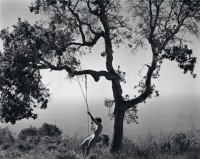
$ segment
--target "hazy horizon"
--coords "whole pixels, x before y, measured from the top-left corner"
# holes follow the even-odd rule
[[[139,124],[132,123],[130,124],[124,124],[124,135],[133,138],[140,134],[147,134],[149,131],[155,133],[175,131],[184,130],[189,130],[193,128],[192,125],[196,129],[200,129],[200,119],[198,105],[200,99],[185,98],[179,97],[174,97],[177,99],[173,99],[170,97],[162,97],[162,103],[156,98],[151,100],[147,102],[149,104],[143,104],[138,108]],[[40,127],[44,123],[56,124],[60,128],[64,134],[72,135],[77,133],[79,135],[83,136],[87,136],[87,117],[85,105],[73,104],[60,102],[54,103],[53,101],[46,110],[38,110],[38,117],[35,121],[31,119],[27,120],[25,119],[16,123],[15,125],[7,124],[1,124],[1,125],[10,127],[12,131],[17,134],[23,129],[31,126],[36,127]],[[113,130],[113,119],[111,122],[107,115],[108,111],[103,104],[103,100],[99,105],[91,106],[90,104],[90,109],[94,116],[101,117],[103,121],[102,123],[104,128],[102,133],[112,136]],[[80,108],[78,113],[69,107],[67,110],[63,108],[69,104]],[[174,104],[173,110],[168,110],[169,105]],[[79,103],[83,103],[81,98]],[[95,103],[95,101],[91,101],[91,103]]]

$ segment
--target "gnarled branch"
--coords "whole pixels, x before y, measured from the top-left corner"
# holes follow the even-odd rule
[[[76,75],[91,75],[97,83],[99,81],[100,77],[104,77],[108,80],[110,80],[114,78],[114,76],[112,76],[109,72],[101,70],[102,71],[97,71],[89,69],[83,70],[75,70],[67,65],[58,65],[56,66],[45,60],[41,58],[40,57],[41,61],[45,64],[42,64],[37,66],[33,66],[37,69],[49,69],[53,70],[60,71],[64,70],[68,72],[70,75],[72,77]]]
[[[142,93],[137,97],[128,101],[124,101],[126,104],[126,110],[142,102],[147,98],[148,98],[149,95],[152,94],[151,81],[154,70],[158,67],[156,67],[157,61],[156,63],[156,58],[153,58],[151,65],[152,66],[148,66],[147,76],[146,78],[145,85],[145,89],[143,93]]]

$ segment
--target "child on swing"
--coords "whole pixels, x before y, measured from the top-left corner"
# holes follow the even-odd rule
[[[82,152],[84,156],[84,158],[88,155],[92,147],[94,147],[96,143],[99,138],[101,131],[102,133],[103,126],[101,124],[102,121],[101,118],[94,118],[89,111],[87,112],[91,119],[97,126],[94,130],[94,133],[91,135],[81,144]],[[86,153],[85,151],[86,148]]]

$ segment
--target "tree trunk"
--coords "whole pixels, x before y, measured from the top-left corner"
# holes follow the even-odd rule
[[[112,143],[111,148],[111,152],[114,153],[118,152],[121,148],[122,144],[123,132],[123,123],[124,119],[125,111],[121,110],[116,110],[114,116],[114,130]]]

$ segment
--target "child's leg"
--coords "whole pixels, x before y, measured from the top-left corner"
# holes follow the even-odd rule
[[[85,148],[88,144],[91,138],[92,137],[89,137],[85,140],[84,141],[81,145],[81,147],[83,155],[85,155]]]
[[[89,153],[91,149],[91,148],[95,146],[95,142],[96,142],[94,138],[92,138],[89,142],[88,147],[87,145],[85,156],[84,156],[85,158],[88,154],[89,156]]]

